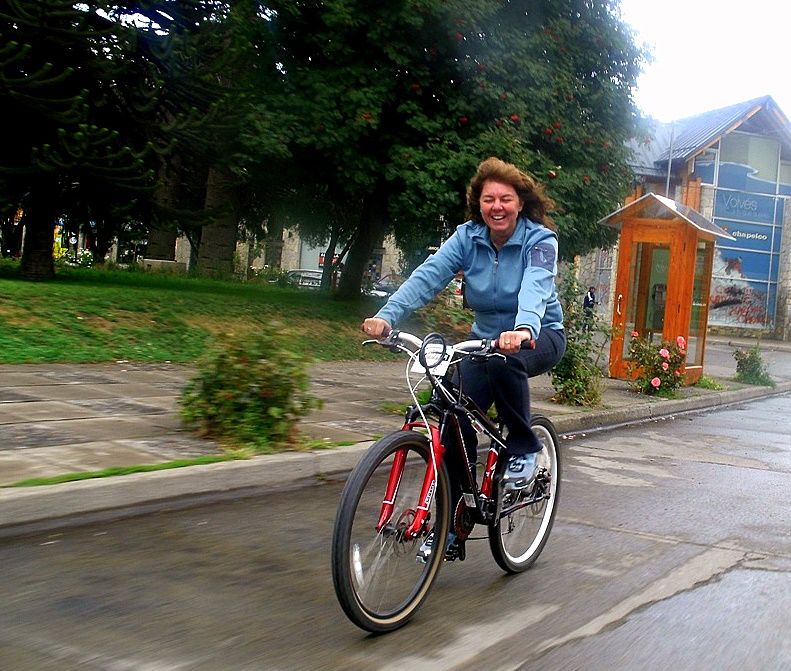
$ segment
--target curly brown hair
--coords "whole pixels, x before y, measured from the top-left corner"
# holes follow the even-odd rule
[[[556,226],[549,215],[555,208],[555,202],[545,194],[544,186],[514,165],[495,157],[489,157],[480,163],[467,188],[467,200],[468,216],[477,221],[483,221],[480,209],[480,198],[484,182],[491,180],[511,185],[524,205],[520,212],[533,221],[541,224],[553,230],[557,230]]]

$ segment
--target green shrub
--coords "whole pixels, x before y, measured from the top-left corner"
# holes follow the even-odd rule
[[[275,285],[282,288],[286,288],[292,286],[286,271],[278,267],[273,267],[266,265],[262,267],[253,269],[253,275],[254,279],[261,282]]]
[[[686,343],[683,336],[677,336],[675,343],[662,342],[658,344],[650,342],[647,338],[641,337],[635,330],[632,334],[629,350],[631,362],[629,366],[630,371],[637,375],[631,386],[640,393],[655,395],[671,398],[675,396],[676,391],[684,382],[684,366],[686,362]]]
[[[747,384],[774,387],[775,383],[771,378],[765,365],[760,350],[759,342],[756,345],[748,349],[736,349],[733,354],[737,364],[736,381]]]
[[[703,374],[699,379],[693,386],[704,389],[719,391],[724,389],[724,386],[713,379]]]
[[[598,346],[594,343],[594,334],[607,332],[596,315],[590,328],[586,328],[586,323],[582,308],[582,297],[585,291],[573,275],[569,275],[563,278],[559,286],[559,296],[564,310],[564,325],[567,341],[566,351],[563,357],[550,373],[552,385],[555,390],[554,401],[568,405],[587,406],[596,406],[601,402],[602,388],[602,373],[594,356]]]
[[[281,337],[260,334],[242,339],[226,340],[221,349],[210,354],[200,363],[198,375],[186,385],[181,398],[181,414],[188,424],[195,425],[201,435],[212,437],[234,448],[247,448],[257,452],[270,452],[293,445],[296,437],[295,421],[321,404],[308,393],[309,383],[305,359],[287,346]]]

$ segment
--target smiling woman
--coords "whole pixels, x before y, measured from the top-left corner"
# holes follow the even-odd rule
[[[467,205],[471,219],[457,228],[455,233],[406,280],[375,316],[364,319],[363,330],[375,339],[388,332],[409,313],[423,306],[450,283],[457,274],[464,273],[466,301],[475,314],[471,337],[492,340],[503,357],[484,364],[469,359],[460,363],[454,383],[464,384],[466,391],[480,408],[487,409],[494,403],[508,429],[507,448],[510,457],[506,471],[506,486],[516,489],[528,486],[535,474],[536,452],[541,449],[531,427],[528,378],[550,370],[562,358],[566,345],[562,311],[555,285],[557,270],[557,235],[548,213],[553,207],[542,186],[515,165],[491,157],[481,162],[467,189]],[[458,438],[447,446],[451,464],[465,448],[473,462],[477,441],[473,427],[462,420],[463,446],[456,445]],[[451,531],[447,551],[456,557],[463,553],[463,543]],[[452,504],[461,497],[460,485],[454,479],[451,483]]]
[[[484,182],[479,200],[482,218],[488,227],[492,244],[499,250],[515,230],[518,216],[524,204],[517,194],[515,188],[510,184],[490,179]]]

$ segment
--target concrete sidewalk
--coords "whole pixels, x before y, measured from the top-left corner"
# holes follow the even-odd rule
[[[143,365],[119,362],[109,364],[0,366],[0,488],[0,521],[0,536],[99,518],[108,518],[194,504],[201,498],[237,497],[278,488],[291,488],[321,476],[347,472],[374,438],[399,428],[401,416],[382,411],[383,402],[407,403],[404,360],[394,358],[392,363],[350,362],[321,363],[312,366],[313,393],[324,400],[324,407],[308,416],[299,425],[312,438],[353,443],[347,447],[258,457],[248,460],[37,487],[6,487],[24,479],[122,466],[163,463],[171,460],[221,453],[214,442],[195,438],[181,426],[177,411],[177,398],[192,369],[170,364]],[[732,346],[751,346],[753,342],[709,338],[705,373],[727,386],[722,392],[686,387],[675,400],[655,399],[632,393],[624,381],[605,380],[602,408],[590,409],[557,405],[550,400],[553,392],[548,375],[531,380],[533,410],[551,417],[561,434],[567,435],[734,403],[791,390],[791,343],[763,342],[762,353],[778,383],[776,389],[738,385],[730,380],[736,372]]]

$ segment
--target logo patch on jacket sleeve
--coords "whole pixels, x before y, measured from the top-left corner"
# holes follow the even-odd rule
[[[537,244],[530,250],[530,260],[531,266],[545,269],[550,271],[554,269],[556,255],[554,247],[548,244]]]

